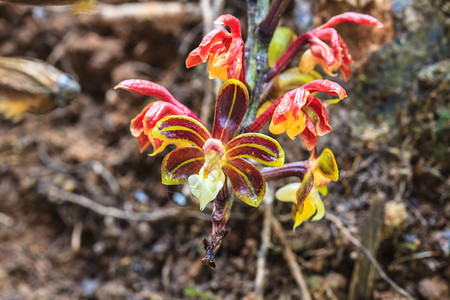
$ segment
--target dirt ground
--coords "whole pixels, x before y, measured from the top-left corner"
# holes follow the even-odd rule
[[[112,88],[123,79],[137,78],[151,80],[163,85],[179,100],[201,113],[206,79],[203,66],[187,71],[183,65],[187,54],[202,38],[202,17],[197,1],[177,1],[183,10],[153,10],[152,17],[113,18],[102,5],[89,14],[73,15],[67,7],[43,9],[0,3],[0,55],[41,58],[70,74],[80,83],[82,92],[69,106],[56,109],[45,115],[26,114],[18,123],[0,119],[0,299],[254,299],[255,278],[265,216],[263,207],[256,209],[235,201],[228,226],[231,230],[218,254],[216,271],[200,264],[204,253],[202,240],[210,237],[211,227],[209,206],[202,212],[189,199],[182,208],[172,201],[174,192],[184,193],[182,187],[167,187],[161,184],[160,164],[164,155],[153,157],[139,153],[136,139],[129,132],[130,121],[151,99]],[[442,55],[429,56],[408,86],[402,86],[397,98],[381,93],[384,88],[369,84],[377,79],[368,74],[376,68],[378,75],[385,58],[371,56],[357,43],[354,80],[343,84],[350,97],[330,110],[333,132],[319,140],[319,148],[330,147],[336,155],[340,171],[340,181],[331,184],[324,202],[330,216],[318,222],[305,222],[293,233],[289,204],[273,202],[273,215],[283,226],[281,234],[272,231],[267,257],[264,299],[299,299],[302,293],[283,254],[286,247],[292,250],[294,260],[300,267],[313,299],[347,299],[352,287],[352,275],[358,262],[366,258],[345,233],[361,241],[364,225],[374,212],[375,203],[382,203],[381,228],[376,261],[393,281],[417,299],[450,299],[450,268],[449,137],[450,133],[448,60],[443,65],[444,71],[426,71],[442,60]],[[375,271],[372,297],[376,299],[405,299]],[[289,161],[308,158],[304,148],[281,137]],[[399,35],[391,22],[384,37],[373,38],[370,50],[375,50]],[[225,1],[226,12],[235,14],[245,23],[245,12],[241,1]],[[294,13],[289,13],[283,23],[295,26]],[[400,47],[402,42],[394,42],[391,47]],[[397,57],[387,55],[389,62]],[[280,187],[280,181],[270,187]],[[102,4],[117,4],[111,1]]]

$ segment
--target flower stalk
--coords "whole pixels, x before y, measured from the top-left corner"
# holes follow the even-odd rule
[[[228,185],[225,185],[214,200],[214,206],[211,218],[212,220],[212,234],[210,239],[208,242],[206,239],[203,241],[206,253],[201,262],[205,265],[209,265],[212,269],[216,269],[215,259],[216,255],[219,250],[223,240],[230,230],[226,225],[229,219],[233,202],[233,197],[230,197]]]

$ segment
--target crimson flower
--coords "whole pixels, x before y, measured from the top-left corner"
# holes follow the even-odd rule
[[[154,102],[148,105],[131,121],[130,128],[132,135],[138,138],[138,142],[141,153],[147,149],[151,145],[153,148],[152,156],[161,152],[169,144],[160,139],[153,137],[152,131],[158,121],[167,116],[172,115],[187,115],[192,117],[198,119],[188,108],[179,102],[163,87],[153,82],[142,80],[131,79],[123,81],[116,86],[115,89],[123,89],[150,96],[163,100]],[[178,143],[177,146],[183,146],[183,143]]]
[[[352,72],[350,65],[353,63],[346,43],[333,27],[338,24],[345,22],[379,27],[383,27],[382,23],[372,16],[353,12],[348,12],[333,17],[327,22],[321,26],[313,30],[309,33],[307,38],[310,44],[310,48],[302,55],[299,66],[301,73],[309,73],[317,64],[321,65],[325,73],[331,76],[336,76],[335,71],[339,70],[345,82],[351,76]]]
[[[321,92],[337,96],[341,99],[347,96],[345,90],[338,84],[329,80],[314,80],[307,83],[301,87],[288,92],[277,101],[278,104],[274,111],[269,129],[274,134],[279,134],[286,132],[289,137],[294,140],[297,135],[300,135],[308,150],[312,150],[316,144],[318,135],[324,135],[332,130],[329,120],[328,113],[324,104],[317,98],[312,95],[312,93]],[[308,112],[316,116],[316,123],[312,120]]]
[[[235,136],[248,107],[248,93],[246,87],[238,80],[230,79],[224,83],[219,91],[215,109],[215,114],[212,133],[210,133],[200,121],[189,116],[179,115],[166,116],[157,123],[152,132],[153,137],[168,143],[184,143],[190,145],[176,149],[167,154],[162,163],[162,183],[170,185],[182,184],[188,182],[192,193],[199,199],[201,210],[214,199],[228,180],[236,197],[242,201],[252,206],[258,206],[265,193],[265,180],[260,171],[251,163],[243,158],[248,158],[269,166],[281,167],[284,161],[284,152],[276,140],[262,134],[254,133],[247,133]]]
[[[186,60],[186,67],[189,68],[205,62],[209,59],[208,71],[209,69],[209,78],[212,79],[217,77],[223,81],[230,79],[236,79],[245,82],[245,75],[244,42],[241,36],[240,24],[238,19],[231,15],[227,14],[219,17],[215,22],[216,25],[229,26],[230,32],[222,28],[215,29],[208,33],[202,40],[199,46],[191,52]]]

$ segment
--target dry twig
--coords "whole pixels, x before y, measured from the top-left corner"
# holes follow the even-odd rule
[[[285,232],[284,234],[283,229],[279,221],[274,217],[272,220],[272,227],[275,233],[279,238],[283,247],[283,255],[287,262],[292,275],[296,281],[299,288],[301,292],[301,300],[311,300],[312,298],[308,290],[308,288],[300,267],[297,262],[295,255],[287,242]]]
[[[342,221],[338,217],[331,213],[327,212],[325,215],[325,218],[335,224],[337,228],[341,231],[346,238],[360,250],[363,252],[373,265],[383,279],[390,285],[399,293],[409,299],[414,299],[408,292],[396,284],[383,270],[377,261],[366,247],[358,240],[352,235],[348,228],[346,228]]]
[[[269,249],[271,245],[271,226],[273,215],[273,206],[272,206],[274,195],[272,191],[268,191],[264,199],[263,206],[264,213],[263,228],[261,234],[261,244],[260,249],[258,253],[257,266],[257,270],[255,279],[254,296],[255,299],[264,299],[264,285],[265,277],[267,272],[266,267],[267,254]]]
[[[103,205],[95,201],[81,195],[74,194],[55,187],[49,187],[47,194],[51,201],[57,202],[58,200],[76,204],[86,208],[102,216],[108,216],[123,220],[132,221],[157,222],[169,218],[181,215],[194,218],[210,221],[209,216],[199,212],[189,211],[184,208],[162,208],[150,213],[140,213],[121,210],[117,208]]]

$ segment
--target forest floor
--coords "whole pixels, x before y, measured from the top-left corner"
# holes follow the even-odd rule
[[[175,97],[198,113],[202,110],[206,78],[202,67],[191,70],[184,69],[184,60],[188,52],[197,46],[202,34],[202,16],[196,2],[179,1],[181,11],[153,11],[152,19],[117,19],[105,11],[73,16],[67,8],[36,9],[0,3],[0,55],[41,58],[70,74],[81,84],[82,92],[69,106],[56,109],[45,115],[26,114],[18,123],[0,119],[0,299],[254,299],[260,247],[264,238],[269,238],[263,299],[299,299],[304,292],[292,274],[292,264],[299,266],[313,299],[347,299],[353,283],[359,285],[361,280],[351,278],[356,265],[367,258],[354,243],[362,240],[364,224],[375,212],[376,203],[382,203],[381,227],[376,262],[391,279],[416,299],[450,299],[450,222],[448,145],[449,127],[448,98],[437,97],[448,90],[448,78],[428,82],[424,74],[419,89],[420,97],[399,102],[378,98],[376,91],[366,92],[366,99],[358,99],[358,79],[343,84],[350,97],[330,110],[333,132],[323,138],[318,148],[330,147],[335,153],[340,171],[340,180],[329,185],[329,193],[324,199],[327,214],[322,221],[304,223],[293,233],[289,204],[278,202],[255,209],[235,201],[228,226],[231,230],[218,253],[215,271],[200,263],[204,253],[202,241],[211,234],[210,207],[201,212],[197,204],[189,202],[181,208],[171,200],[174,192],[184,193],[183,187],[169,188],[161,184],[160,165],[164,155],[153,157],[139,153],[136,139],[129,132],[130,121],[150,102],[148,98],[112,88],[121,81],[132,78],[148,79],[165,86]],[[375,271],[372,297],[376,299],[406,299]],[[287,162],[309,155],[301,146],[284,139]],[[239,1],[230,1],[228,11],[246,19]],[[365,75],[363,65],[370,65],[372,58],[365,54],[354,78],[361,78]],[[268,214],[275,220],[270,232],[262,234]],[[286,249],[291,250],[291,258],[286,258]],[[269,188],[279,188],[279,182]]]

